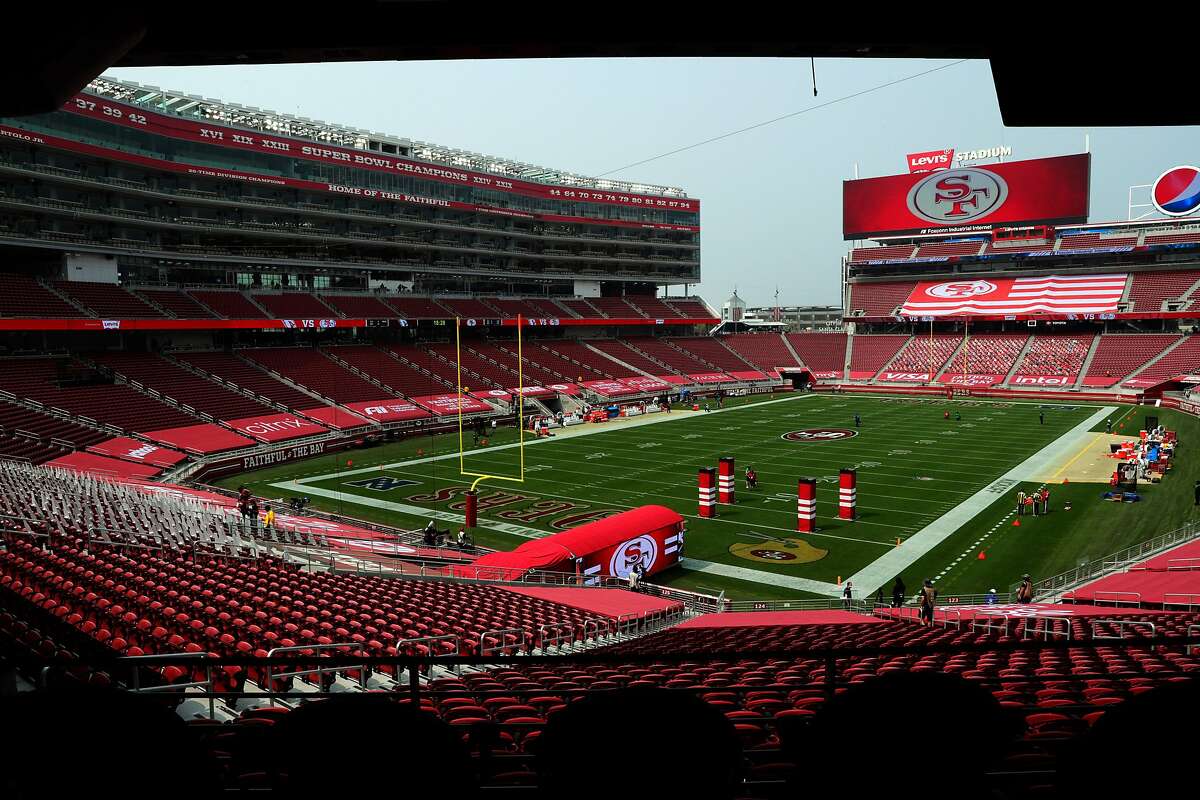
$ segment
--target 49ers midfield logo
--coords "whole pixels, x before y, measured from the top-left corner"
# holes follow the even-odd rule
[[[788,441],[809,442],[821,442],[847,439],[859,435],[856,430],[841,428],[813,428],[794,431],[783,434],[781,438]]]

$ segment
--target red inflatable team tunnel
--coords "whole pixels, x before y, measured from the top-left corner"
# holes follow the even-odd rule
[[[589,584],[602,575],[627,578],[631,569],[639,562],[650,575],[677,564],[681,555],[684,532],[684,518],[671,509],[656,505],[648,505],[523,544],[512,551],[493,553],[483,556],[471,564],[453,568],[458,576],[514,580],[531,570],[577,573]]]

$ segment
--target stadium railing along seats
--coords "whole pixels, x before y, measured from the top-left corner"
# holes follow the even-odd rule
[[[638,318],[646,316],[628,303],[625,299],[617,297],[595,297],[587,299],[589,303],[609,318]]]
[[[1180,338],[1178,334],[1103,334],[1084,378],[1087,385],[1111,385],[1119,382],[1165,350]]]
[[[279,293],[252,293],[251,297],[253,301],[267,310],[273,318],[303,318],[316,319],[336,316],[335,312],[314,295],[306,292],[294,292],[290,291]]]
[[[1200,281],[1200,270],[1183,271],[1132,273],[1128,294],[1128,301],[1132,303],[1131,311],[1156,313],[1167,310],[1166,303],[1170,300],[1179,300]],[[1187,305],[1191,306],[1191,297]]]
[[[110,369],[131,381],[136,381],[198,411],[209,414],[217,420],[259,416],[277,412],[274,408],[229,389],[206,378],[198,376],[158,355],[146,353],[104,352],[95,354],[91,357],[94,362]]]
[[[572,299],[564,299],[556,302],[560,305],[576,316],[582,318],[601,318],[607,316],[585,299],[574,298]]]
[[[650,318],[661,318],[667,319],[684,316],[657,297],[626,295],[625,301],[646,316]]]
[[[872,317],[893,315],[898,307],[902,306],[917,284],[911,282],[879,283],[854,283],[850,285],[850,295],[849,306],[846,312],[848,316],[865,316]]]
[[[417,318],[445,319],[453,317],[452,313],[429,298],[421,297],[410,297],[385,295],[380,298],[385,304],[393,308],[400,317],[412,319]]]
[[[673,371],[684,375],[709,373],[713,372],[713,368],[694,357],[677,349],[655,337],[645,336],[625,338],[626,343],[648,356],[652,359],[663,363]]]
[[[663,340],[688,354],[711,365],[719,371],[746,371],[755,369],[753,366],[723,344],[723,339],[714,337],[669,337]]]
[[[347,345],[327,348],[326,352],[333,357],[346,363],[406,396],[419,396],[443,394],[453,390],[454,384],[449,384],[428,373],[431,362],[435,361],[426,349],[411,345],[392,345],[387,350],[368,345]],[[362,399],[380,399],[381,394],[374,397]]]
[[[128,431],[140,432],[195,425],[201,421],[169,404],[144,394],[127,385],[109,383],[81,386],[59,385],[59,369],[69,363],[62,359],[46,358],[27,359],[0,359],[0,385],[20,398],[27,398]],[[99,379],[99,375],[87,367],[79,367]]]
[[[665,298],[664,302],[678,310],[681,315],[688,318],[692,318],[711,319],[719,316],[706,306],[704,302],[698,299],[685,299]]]
[[[232,353],[216,352],[176,352],[170,356],[183,363],[247,389],[293,410],[310,409],[322,403],[318,400],[252,366]]]
[[[1083,249],[1110,247],[1131,247],[1137,245],[1141,233],[1135,232],[1131,234],[1118,234],[1114,235],[1099,233],[1086,233],[1074,235],[1059,236],[1057,250],[1062,251],[1067,251]]]
[[[1030,337],[1023,334],[1007,335],[1003,334],[993,335],[972,335],[959,351],[947,368],[946,373],[953,374],[969,373],[1005,375],[1011,370],[1016,359]]]
[[[925,373],[931,372],[935,375],[941,370],[957,347],[963,342],[962,335],[936,335],[932,338],[926,335],[914,335],[891,363],[887,365],[887,371],[892,372]]]
[[[789,350],[781,334],[775,333],[748,333],[744,334],[735,334],[725,337],[725,343],[759,370],[770,370],[778,367],[799,366],[794,355]],[[843,369],[846,336],[841,333],[843,362],[833,369]],[[796,336],[808,336],[811,334],[800,334]],[[797,351],[801,358],[806,357]]]
[[[1140,371],[1131,375],[1129,379],[1146,380],[1163,380],[1186,374],[1194,374],[1200,370],[1200,337],[1189,335],[1177,346],[1159,360]]]
[[[536,305],[531,300],[508,298],[489,298],[487,303],[499,311],[502,317],[514,318],[519,315],[523,318],[535,318],[560,317],[564,315],[562,309],[555,309],[552,314],[547,314],[545,310]]]
[[[214,313],[200,303],[192,296],[180,290],[172,289],[157,289],[143,288],[136,290],[136,294],[166,310],[176,318],[183,319],[211,319],[217,317]]]
[[[542,298],[527,298],[526,302],[529,306],[538,311],[537,317],[542,318],[568,318],[574,316],[582,316],[574,313],[566,307],[565,303],[560,303],[552,299]],[[590,316],[595,316],[594,311]]]
[[[853,340],[850,366],[851,378],[860,379],[870,378],[887,364],[907,342],[910,337],[906,335],[856,335]]]
[[[268,318],[269,315],[246,298],[240,291],[230,290],[207,290],[191,289],[188,293],[199,302],[211,309],[223,318],[232,319],[257,319]]]
[[[0,316],[24,318],[75,318],[88,316],[85,312],[67,302],[46,288],[34,278],[26,275],[7,273],[0,273]]]
[[[848,339],[845,333],[791,333],[784,335],[787,341],[806,366],[815,371],[841,373],[844,368]],[[730,340],[727,343],[734,347],[736,341]]]
[[[502,367],[515,371],[517,367],[517,347],[515,341],[501,340],[495,342],[478,340],[469,342],[466,347],[485,360],[494,361]],[[533,362],[527,343],[523,343],[522,351],[524,356],[521,367],[527,385],[542,385],[553,384],[563,381],[564,377]],[[566,378],[570,382],[574,382],[580,373],[576,371],[571,373],[574,377]]]
[[[1090,335],[1072,336],[1055,336],[1035,335],[1028,351],[1013,375],[1078,375],[1086,358],[1094,337]]]
[[[59,280],[54,282],[55,288],[61,293],[68,296],[78,304],[91,310],[95,315],[107,318],[160,318],[165,316],[161,311],[122,287],[112,284]]]
[[[353,318],[393,318],[398,316],[397,311],[383,303],[379,297],[367,294],[321,294],[321,300],[344,317]]]
[[[440,297],[437,302],[451,312],[452,316],[463,318],[494,318],[501,316],[497,310],[482,300],[467,298],[452,298]]]
[[[856,248],[851,252],[851,261],[857,263],[886,260],[906,260],[912,257],[916,248],[912,244],[876,247]]]
[[[571,382],[606,379],[612,376],[583,364],[576,363],[558,354],[545,345],[533,342],[523,342],[522,353],[525,360],[545,372],[556,376],[554,382],[565,380]],[[517,348],[515,342],[505,342],[497,343],[510,352],[509,358],[515,358]],[[591,354],[595,359],[600,357]]]
[[[570,339],[556,339],[552,340],[539,341],[540,348],[550,350],[573,362],[578,362],[587,370],[594,374],[604,377],[629,377],[635,374],[615,363],[610,359],[596,353],[576,340]]]
[[[605,369],[618,377],[632,377],[639,374],[634,370],[639,370],[653,376],[669,375],[675,372],[651,360],[641,353],[630,347],[627,343],[620,339],[589,339],[587,345],[610,355],[634,369],[629,370],[614,362],[608,361],[610,366]]]
[[[0,429],[8,439],[6,454],[30,457],[37,463],[55,457],[44,458],[13,452],[14,448],[24,449],[32,447],[34,452],[49,454],[57,447],[48,440],[56,439],[81,450],[89,446],[111,438],[110,434],[13,403],[0,400]],[[40,442],[21,436],[19,432],[33,433],[40,438]],[[59,451],[65,449],[57,445]]]
[[[913,257],[918,259],[922,258],[937,257],[975,256],[980,254],[985,244],[981,239],[976,241],[954,242],[942,242],[920,245]]]
[[[512,371],[504,366],[482,358],[467,347],[458,348],[452,343],[448,344],[429,344],[423,348],[435,356],[434,362],[439,362],[437,374],[444,375],[458,385],[457,363],[461,352],[461,361],[463,372],[461,376],[462,386],[471,390],[490,388],[515,388],[519,381],[514,358]],[[472,377],[472,373],[485,381],[487,385],[477,385],[478,381]],[[526,380],[526,385],[532,385],[532,381]]]
[[[379,399],[385,392],[378,387],[346,369],[316,349],[303,347],[244,349],[236,351],[237,355],[276,372],[299,385],[339,403]]]

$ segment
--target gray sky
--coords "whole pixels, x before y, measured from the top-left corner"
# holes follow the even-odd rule
[[[907,60],[818,60],[818,97],[813,98],[809,61],[785,59],[590,59],[578,60],[419,62],[126,69],[111,70],[108,74],[166,88],[558,168],[592,176],[743,127],[814,106],[950,62]],[[1081,152],[1088,132],[1093,153],[1091,221],[1125,220],[1129,185],[1149,183],[1170,166],[1197,162],[1197,128],[1006,129],[1001,122],[988,64],[969,62],[688,151],[618,172],[609,177],[680,186],[702,201],[702,296],[718,307],[736,286],[750,304],[770,304],[777,285],[783,305],[840,303],[840,259],[848,250],[840,235],[841,183],[858,163],[862,177],[903,173],[905,153],[952,147],[962,150],[1009,145],[1015,159]]]

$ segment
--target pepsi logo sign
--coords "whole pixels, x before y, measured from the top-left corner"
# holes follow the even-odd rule
[[[1158,177],[1152,188],[1152,199],[1157,211],[1168,216],[1185,216],[1195,212],[1200,205],[1200,168],[1185,165],[1172,168]]]
[[[943,224],[960,223],[984,217],[999,209],[1008,198],[1008,184],[1001,176],[989,170],[980,167],[939,171],[916,183],[909,191],[906,204],[913,215],[930,222]]]
[[[842,440],[852,438],[859,434],[856,430],[841,428],[813,428],[794,431],[783,434],[781,438],[788,441],[807,442],[821,442]]]
[[[640,564],[645,572],[649,573],[650,569],[657,559],[658,551],[658,545],[652,536],[640,536],[624,542],[616,547],[610,561],[609,574],[619,578],[627,578],[634,567]]]

